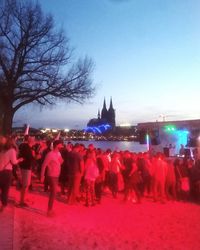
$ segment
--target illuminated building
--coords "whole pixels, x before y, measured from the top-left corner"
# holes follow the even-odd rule
[[[173,147],[176,154],[178,153],[181,144],[185,146],[187,148],[193,147],[197,147],[198,145],[198,137],[200,134],[200,120],[183,120],[181,121],[169,121],[157,122],[159,121],[154,122],[138,123],[137,127],[139,132],[139,142],[142,144],[146,144],[146,135],[150,136],[149,137],[149,141],[150,145],[157,146],[161,148],[169,147]]]
[[[89,132],[91,132],[95,134],[103,134],[114,130],[116,126],[115,117],[115,111],[113,107],[112,98],[110,98],[110,105],[108,109],[107,110],[106,103],[105,99],[104,97],[103,107],[100,115],[100,111],[98,111],[98,117],[90,120],[89,121],[87,125],[86,131]]]

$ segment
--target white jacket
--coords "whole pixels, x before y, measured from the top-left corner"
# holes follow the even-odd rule
[[[53,151],[55,150],[51,151],[46,155],[46,156],[44,161],[42,165],[41,173],[41,177],[43,177],[45,172],[46,166],[47,168],[47,175],[53,177],[59,177],[61,168],[61,165],[63,161],[62,157],[60,153],[61,152]]]
[[[19,164],[18,163],[16,150],[13,148],[11,148],[8,150],[0,153],[0,171],[3,170],[12,170],[13,165]]]

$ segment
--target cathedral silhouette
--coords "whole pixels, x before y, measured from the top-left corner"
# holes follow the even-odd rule
[[[98,110],[98,114],[97,118],[92,118],[94,119],[89,120],[86,131],[89,132],[99,133],[102,134],[109,131],[113,131],[114,130],[116,126],[115,117],[115,109],[113,108],[112,97],[110,99],[110,105],[108,109],[107,109],[106,105],[106,101],[104,97],[103,107],[100,114],[100,110]]]

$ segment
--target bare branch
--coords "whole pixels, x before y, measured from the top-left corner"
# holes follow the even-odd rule
[[[7,107],[4,111],[5,117],[7,116],[7,109],[12,110],[10,115],[12,119],[15,112],[22,107],[31,103],[35,103],[39,105],[54,105],[59,99],[67,103],[73,101],[83,103],[85,99],[89,98],[93,95],[95,90],[92,85],[91,74],[93,67],[92,61],[86,58],[71,65],[72,51],[69,45],[69,42],[62,30],[59,31],[55,30],[52,16],[43,13],[39,4],[32,1],[17,0],[3,0],[0,3],[0,103],[2,103],[2,107]]]

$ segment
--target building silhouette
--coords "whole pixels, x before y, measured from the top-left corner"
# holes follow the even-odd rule
[[[110,99],[110,104],[108,109],[106,106],[106,101],[104,97],[103,107],[101,111],[101,113],[99,109],[98,112],[97,118],[91,118],[87,124],[87,130],[90,129],[92,130],[97,129],[97,132],[102,133],[109,131],[113,131],[114,130],[116,126],[115,115],[115,109],[113,108],[112,97]]]

